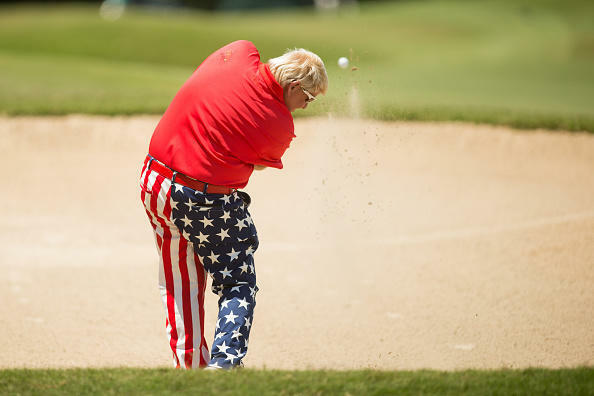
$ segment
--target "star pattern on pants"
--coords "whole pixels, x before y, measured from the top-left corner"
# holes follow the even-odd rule
[[[212,291],[219,296],[219,310],[211,352],[211,360],[208,366],[225,368],[242,364],[241,360],[247,351],[255,304],[255,297],[257,292],[254,255],[259,243],[253,220],[247,209],[251,200],[247,194],[240,192],[226,195],[218,194],[205,194],[174,182],[171,194],[172,219],[180,231],[181,236],[193,244],[206,273],[212,278]]]

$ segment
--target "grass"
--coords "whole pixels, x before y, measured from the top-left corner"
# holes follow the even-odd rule
[[[369,395],[570,395],[592,395],[594,391],[594,368],[583,368],[570,369],[539,369],[478,371],[474,370],[447,372],[425,370],[400,372],[363,370],[359,371],[302,371],[244,370],[233,372],[184,371],[168,369],[70,369],[66,370],[50,369],[12,369],[0,371],[0,393],[18,395],[41,394],[45,395],[64,394],[87,395],[91,394],[162,395],[198,394],[203,395]]]
[[[179,87],[205,57],[220,46],[237,39],[248,39],[257,44],[264,61],[291,47],[305,47],[321,55],[326,61],[330,82],[329,94],[300,115],[354,115],[387,120],[457,120],[509,125],[519,127],[594,131],[594,21],[594,2],[578,0],[559,3],[551,0],[453,1],[429,0],[368,4],[328,13],[307,9],[250,13],[208,13],[182,10],[166,12],[132,8],[119,20],[111,22],[100,19],[96,6],[4,6],[0,8],[0,112],[8,115],[85,113],[110,114],[162,113]],[[339,56],[348,56],[357,70],[341,70],[335,63]]]

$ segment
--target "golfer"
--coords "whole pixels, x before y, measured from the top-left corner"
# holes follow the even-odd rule
[[[166,314],[166,328],[175,366],[189,368],[205,367],[226,369],[240,366],[247,352],[257,290],[254,253],[258,247],[258,235],[248,208],[251,200],[248,194],[239,190],[246,186],[254,169],[283,168],[281,158],[295,136],[291,111],[304,109],[321,93],[325,93],[329,84],[323,61],[316,55],[303,49],[293,50],[261,64],[259,52],[250,41],[236,41],[221,48],[207,57],[176,94],[154,131],[141,174],[141,198],[154,233],[159,256],[159,287]],[[204,335],[204,297],[207,273],[212,279],[212,291],[218,295],[219,312],[210,354]]]

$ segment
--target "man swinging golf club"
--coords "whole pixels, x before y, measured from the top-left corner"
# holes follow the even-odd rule
[[[291,111],[304,109],[321,93],[327,92],[328,80],[323,62],[316,54],[302,49],[295,49],[261,64],[259,52],[250,41],[236,41],[221,48],[208,56],[179,90],[154,131],[141,174],[141,198],[155,235],[159,258],[159,287],[166,314],[166,327],[175,367],[233,368],[241,365],[247,350],[257,291],[254,255],[259,243],[256,230],[248,209],[251,199],[247,193],[238,190],[246,186],[254,169],[283,168],[281,158],[295,136]],[[212,277],[212,291],[218,295],[219,314],[210,355],[204,334],[204,297],[207,273]]]

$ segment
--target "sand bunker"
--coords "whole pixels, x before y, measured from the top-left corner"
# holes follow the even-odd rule
[[[529,132],[468,124],[386,123],[358,120],[309,119],[296,121],[297,138],[285,156],[285,170],[268,170],[255,174],[246,189],[254,200],[251,211],[262,243],[255,257],[260,290],[246,366],[289,369],[316,368],[445,369],[543,366],[556,368],[594,363],[594,135],[539,131]],[[53,118],[0,118],[0,162],[4,175],[0,235],[1,367],[165,366],[171,362],[157,286],[157,256],[152,234],[139,200],[138,177],[151,133],[159,117],[102,117],[70,116]],[[212,342],[216,298],[208,294],[206,326]]]

